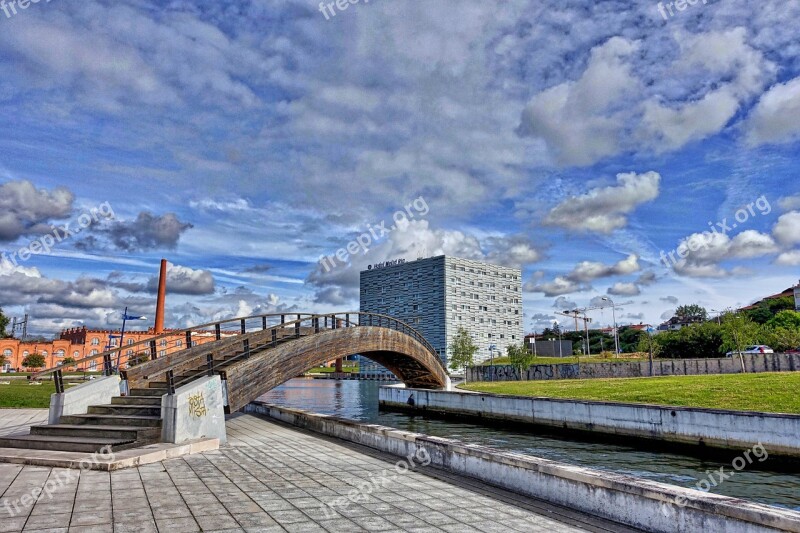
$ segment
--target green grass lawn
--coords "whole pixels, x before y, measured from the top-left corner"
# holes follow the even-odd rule
[[[316,368],[309,369],[306,373],[333,373],[336,369],[333,367],[314,367]],[[342,369],[343,372],[357,373],[359,370],[359,366],[343,366]]]
[[[22,379],[4,380],[0,374],[0,383],[10,381],[9,385],[0,384],[0,408],[48,408],[50,403],[50,395],[55,392],[55,385],[53,381],[44,381],[39,385],[29,385],[29,381]]]
[[[463,387],[468,390],[499,394],[652,404],[800,414],[800,372],[771,373],[640,378],[539,381],[480,382],[470,383]]]

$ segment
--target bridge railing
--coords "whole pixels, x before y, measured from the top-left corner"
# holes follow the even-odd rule
[[[91,348],[93,353],[77,360],[68,366],[60,365],[33,373],[28,379],[33,381],[52,378],[56,383],[56,392],[63,392],[63,372],[71,367],[84,371],[101,371],[105,376],[165,357],[184,352],[189,352],[200,346],[212,343],[219,343],[243,334],[261,330],[312,315],[304,313],[272,313],[245,317],[241,317],[212,322],[183,329],[172,330],[138,341],[134,340],[143,332],[130,331],[127,337],[114,333],[109,333],[108,343],[103,351],[98,348]]]
[[[170,393],[182,385],[206,375],[213,375],[220,372],[223,367],[248,358],[255,352],[275,346],[285,341],[336,329],[369,326],[393,329],[411,337],[421,344],[439,361],[438,355],[432,345],[415,329],[406,323],[390,316],[372,313],[351,312],[308,316],[271,326],[259,332],[255,332],[242,339],[231,339],[223,344],[214,346],[212,351],[208,349],[174,357],[164,365],[151,364],[146,367],[147,375],[138,375],[136,368],[124,374],[130,382],[140,378],[150,381],[163,376]]]

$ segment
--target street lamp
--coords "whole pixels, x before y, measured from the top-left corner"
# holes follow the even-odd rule
[[[612,299],[608,297],[602,297],[602,300],[610,302],[612,307],[612,314],[614,325],[615,354],[619,355],[620,351],[617,326],[615,314],[615,305]]]
[[[123,322],[121,332],[119,336],[119,342],[120,342],[116,366],[119,370],[120,360],[123,348],[123,343],[125,331],[126,323],[129,320],[147,320],[147,317],[144,316],[128,315],[128,307],[126,306],[122,316]],[[116,337],[115,335],[109,335],[112,339]]]

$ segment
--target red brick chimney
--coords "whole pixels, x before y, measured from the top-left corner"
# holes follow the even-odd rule
[[[164,316],[166,292],[167,270],[167,259],[161,259],[157,304],[155,317],[154,334],[162,334],[164,330]]]

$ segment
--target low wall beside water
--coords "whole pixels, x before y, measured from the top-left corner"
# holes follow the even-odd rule
[[[408,410],[478,418],[485,420],[501,420],[562,429],[631,437],[741,451],[760,443],[772,454],[800,458],[800,415],[765,413],[667,406],[485,394],[468,392],[453,392],[403,388],[397,385],[380,387],[379,400],[382,407],[393,407]],[[408,405],[408,398],[413,393],[415,402],[413,407]]]
[[[723,531],[729,533],[745,533],[787,531],[800,532],[800,513],[756,503],[627,476],[479,446],[465,444],[454,440],[403,431],[387,427],[310,413],[253,401],[244,411],[258,414],[311,431],[363,445],[400,457],[428,457],[431,466],[473,478],[501,488],[652,532],[674,532]]]
[[[522,380],[543,380],[647,377],[651,375],[649,361],[628,361],[620,360],[619,362],[595,363],[590,362],[534,365],[522,371]],[[652,375],[657,376],[727,374],[742,373],[742,362],[738,356],[733,357],[700,359],[654,359]],[[747,373],[800,371],[800,354],[742,354]],[[469,367],[467,375],[468,381],[499,381],[520,380],[519,368],[509,365]]]

